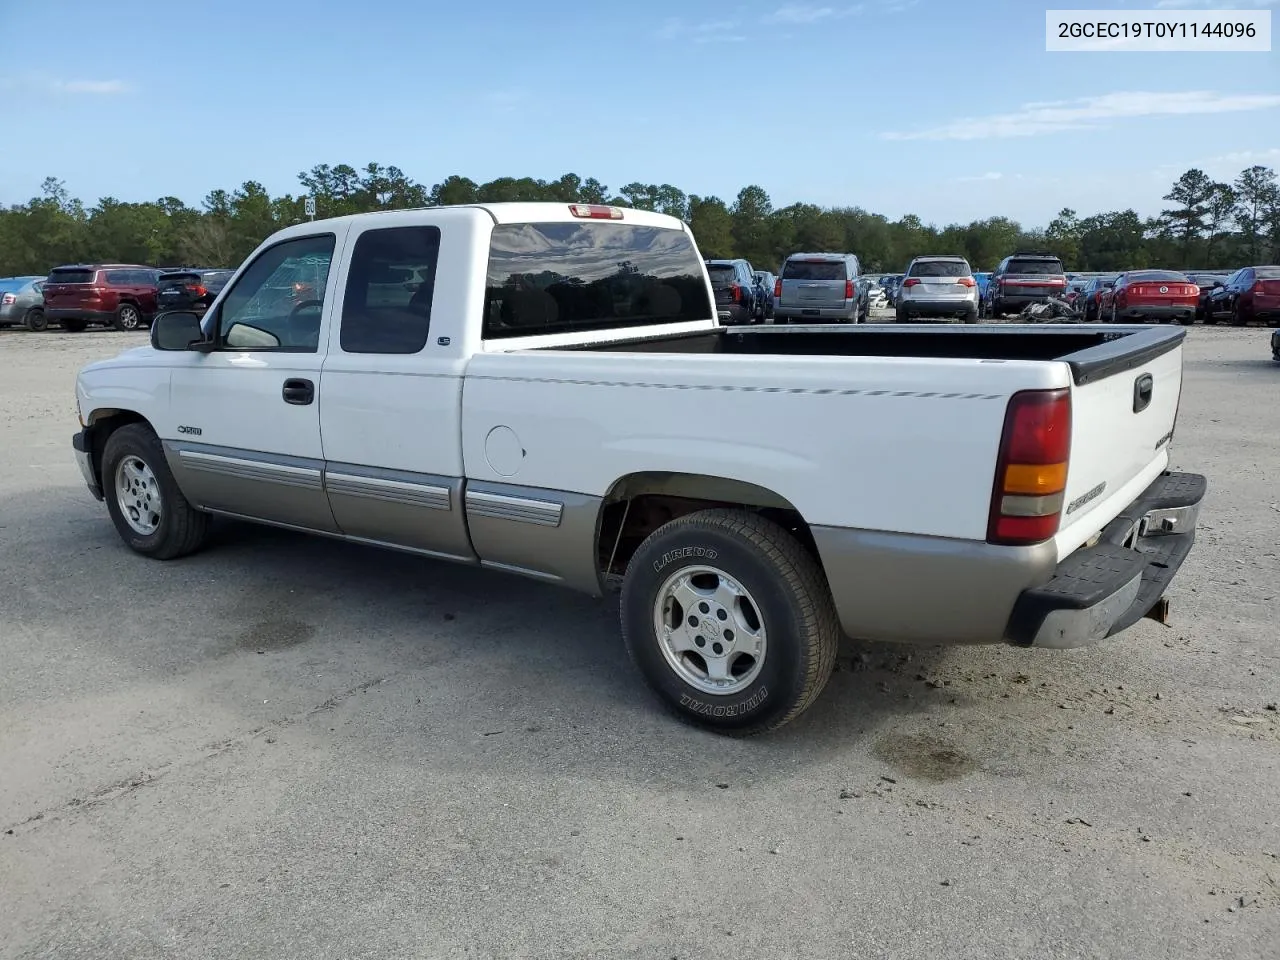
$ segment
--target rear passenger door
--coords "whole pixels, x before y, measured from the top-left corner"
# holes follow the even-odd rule
[[[439,225],[414,225],[352,229],[348,242],[351,252],[338,279],[342,297],[323,370],[324,390],[319,403],[325,465],[325,487],[336,524],[347,536],[453,559],[473,559],[462,507],[461,397],[464,362],[451,350],[441,350],[432,331],[432,313],[442,236]]]

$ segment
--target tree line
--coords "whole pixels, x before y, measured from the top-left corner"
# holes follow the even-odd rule
[[[70,195],[62,180],[47,178],[37,198],[0,210],[0,276],[44,274],[56,264],[109,261],[162,265],[236,266],[271,232],[304,219],[304,198],[315,197],[318,217],[391,209],[477,202],[538,201],[605,203],[673,214],[689,224],[705,257],[744,257],[759,269],[776,270],[787,254],[800,250],[856,252],[867,271],[901,271],[913,256],[935,253],[964,255],[976,269],[991,269],[1002,257],[1019,250],[1045,250],[1058,254],[1073,271],[1112,271],[1145,267],[1218,269],[1280,260],[1280,194],[1274,169],[1251,165],[1230,183],[1217,182],[1196,168],[1181,175],[1164,197],[1171,207],[1148,219],[1129,209],[1084,216],[1065,208],[1044,229],[1029,229],[1006,216],[938,227],[912,214],[893,220],[860,207],[821,207],[803,202],[775,209],[767,192],[757,184],[743,187],[732,201],[686,193],[670,184],[631,183],[613,191],[596,179],[569,173],[555,180],[503,177],[482,184],[455,174],[427,189],[396,167],[370,163],[362,168],[323,164],[299,175],[300,193],[271,196],[261,183],[249,180],[233,190],[215,189],[195,208],[172,196],[135,204],[106,196],[90,207]]]

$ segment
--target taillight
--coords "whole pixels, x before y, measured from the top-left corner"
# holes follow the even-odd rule
[[[1058,531],[1063,509],[1070,449],[1071,417],[1070,394],[1068,389],[1022,391],[1014,394],[1007,409],[995,477],[987,537],[990,543],[1009,545],[1028,545],[1051,539]]]
[[[187,291],[197,296],[205,296],[208,291],[203,285],[187,285]]]
[[[1256,280],[1249,291],[1252,294],[1257,295],[1261,294],[1265,295],[1264,285],[1262,280]]]
[[[920,284],[922,280],[912,277],[914,278],[908,278],[903,281],[902,286],[905,288],[914,286]]]
[[[581,218],[618,220],[623,219],[623,212],[620,208],[606,205],[588,204],[570,204],[569,209],[573,216]]]
[[[11,293],[5,293],[0,298],[0,304],[5,305],[13,304],[16,300],[16,296]]]
[[[851,280],[847,280],[845,285],[844,300],[853,299],[855,295],[854,292],[854,284]]]
[[[961,285],[968,288],[972,288],[976,286],[976,281],[971,277],[961,277],[957,278],[956,282]]]
[[[774,299],[781,299],[782,291],[782,282],[780,278],[775,281],[774,290]]]
[[[740,285],[734,283],[730,285],[731,296],[734,302],[741,302],[742,296],[742,291]]]

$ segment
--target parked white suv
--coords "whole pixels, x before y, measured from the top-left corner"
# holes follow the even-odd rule
[[[925,256],[914,258],[904,276],[896,308],[896,318],[899,323],[912,321],[921,318],[955,318],[967,323],[977,323],[979,316],[979,291],[969,263],[963,257],[949,256]]]
[[[1013,325],[905,330],[877,325],[721,326],[704,262],[685,223],[656,213],[587,204],[510,203],[393,211],[296,224],[265,240],[201,316],[179,310],[158,315],[149,345],[83,368],[75,385],[81,428],[73,443],[86,482],[131,550],[164,561],[197,551],[215,514],[522,575],[599,596],[620,585],[622,632],[634,663],[661,699],[686,719],[740,735],[775,728],[808,708],[831,675],[840,635],[923,644],[996,642],[1059,648],[1094,643],[1149,615],[1191,548],[1205,478],[1166,471],[1182,384],[1183,327]]]

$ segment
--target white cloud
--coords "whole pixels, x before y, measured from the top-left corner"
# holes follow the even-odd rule
[[[50,85],[54,91],[74,94],[113,95],[129,92],[130,86],[122,80],[112,80],[92,80],[52,81]]]
[[[994,171],[990,171],[979,175],[955,177],[953,182],[973,182],[996,181],[1000,180],[1004,178],[1004,173]]]
[[[1059,101],[1029,103],[1010,113],[961,118],[939,126],[911,131],[889,131],[879,135],[885,140],[974,140],[1025,137],[1098,127],[1110,120],[1129,118],[1202,114],[1211,115],[1273,108],[1280,106],[1280,94],[1220,94],[1208,91],[1165,93],[1134,91]]]
[[[716,42],[724,37],[745,38],[736,33],[740,26],[738,20],[716,20],[691,23],[679,18],[668,18],[656,33],[657,38],[666,40],[685,39],[700,42]]]
[[[866,8],[861,4],[844,7],[836,7],[814,4],[790,3],[780,7],[765,20],[772,23],[811,24],[827,20],[845,18],[862,12]]]

